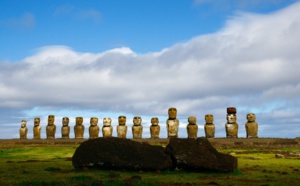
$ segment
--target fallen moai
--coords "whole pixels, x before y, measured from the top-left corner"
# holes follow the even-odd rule
[[[117,138],[114,137],[110,138],[98,138],[89,140],[82,143],[76,150],[72,158],[72,162],[75,169],[88,168],[96,168],[108,170],[128,170],[141,171],[174,170],[175,168],[193,171],[205,171],[228,172],[234,172],[237,167],[237,158],[226,154],[219,153],[209,142],[206,138],[188,139],[172,138],[165,150],[163,147],[150,145],[146,143],[142,143],[123,138]]]
[[[234,172],[237,167],[237,158],[227,154],[219,153],[210,143],[206,138],[186,139],[172,138],[166,148],[166,151],[171,157],[175,166],[180,169],[195,171],[207,171],[228,172]]]
[[[172,161],[169,155],[166,154],[164,148],[159,146],[153,146],[145,143],[141,143],[130,140],[125,138],[120,138],[113,137],[109,138],[97,138],[88,140],[82,143],[76,150],[72,158],[73,167],[77,169],[84,168],[97,168],[110,170],[113,169],[128,170],[141,171],[139,170],[147,171],[166,170],[172,168]]]

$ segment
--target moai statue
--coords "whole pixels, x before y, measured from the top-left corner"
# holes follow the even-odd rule
[[[77,139],[82,139],[84,135],[84,130],[85,128],[83,124],[83,117],[76,117],[76,123],[74,127],[74,132],[76,140]]]
[[[67,139],[69,139],[70,129],[69,122],[69,118],[67,117],[63,117],[62,120],[62,129],[61,127],[62,138]]]
[[[106,116],[103,120],[103,125],[102,129],[103,137],[112,137],[113,131],[113,127],[111,126],[111,122],[112,122],[111,118],[107,117]]]
[[[248,116],[246,117],[248,121],[247,122],[245,125],[247,136],[247,138],[258,138],[258,126],[257,122],[255,122],[256,117],[254,113],[250,113],[246,115]]]
[[[168,133],[168,138],[174,138],[178,137],[179,121],[177,118],[177,109],[173,107],[172,107],[168,109],[168,113],[169,117],[166,122],[167,129]]]
[[[227,123],[225,125],[226,130],[226,134],[227,138],[238,138],[238,123],[236,123],[236,118],[237,120],[236,113],[236,108],[234,107],[228,107],[227,110]]]
[[[140,139],[142,138],[143,126],[141,124],[142,122],[142,118],[139,116],[135,116],[133,119],[134,126],[133,124],[132,129],[132,134],[134,139]]]
[[[99,136],[99,126],[97,125],[98,123],[98,118],[96,117],[92,117],[90,120],[89,134],[90,138],[98,138]]]
[[[188,137],[189,138],[197,138],[198,128],[197,121],[195,116],[190,116],[188,119],[187,131]]]
[[[56,125],[54,124],[55,118],[55,116],[53,115],[49,115],[48,118],[48,124],[46,128],[46,133],[47,139],[54,139],[55,137],[56,129]]]
[[[119,125],[117,127],[117,136],[120,138],[126,138],[127,132],[126,120],[126,116],[119,116],[118,119]]]
[[[152,125],[150,127],[151,139],[157,139],[159,138],[160,128],[159,123],[159,119],[157,117],[153,117],[152,119],[151,117],[151,123]]]
[[[28,128],[26,127],[27,121],[26,120],[22,120],[21,123],[21,127],[19,131],[20,137],[20,139],[27,139]]]
[[[40,118],[36,117],[38,118],[34,118],[34,125],[33,129],[34,139],[41,139],[41,131],[40,122]]]
[[[215,125],[213,123],[214,118],[212,114],[207,114],[206,116],[205,114],[205,118],[206,124],[205,123],[204,127],[206,138],[214,138],[215,134]]]

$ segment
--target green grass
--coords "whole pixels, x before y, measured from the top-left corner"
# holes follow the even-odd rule
[[[295,148],[273,149],[218,149],[220,152],[229,153],[238,158],[238,168],[236,172],[232,173],[214,173],[206,172],[202,173],[181,171],[183,170],[156,172],[111,171],[99,170],[75,170],[72,165],[71,157],[75,151],[77,146],[64,146],[54,145],[42,146],[26,145],[25,147],[17,146],[0,150],[0,185],[209,185],[271,185],[300,185],[300,159],[276,159],[275,154],[279,152],[299,152],[300,149]]]

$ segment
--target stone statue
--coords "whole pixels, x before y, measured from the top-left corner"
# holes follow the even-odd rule
[[[234,107],[228,107],[227,110],[227,123],[225,125],[226,130],[226,134],[227,138],[238,138],[238,123],[236,123],[236,118],[237,120],[236,113],[236,108]]]
[[[143,126],[141,124],[142,122],[142,118],[139,116],[135,116],[133,119],[134,126],[133,124],[132,129],[132,134],[134,139],[140,139],[142,138]]]
[[[119,116],[118,119],[119,125],[117,127],[117,136],[120,138],[126,138],[127,132],[126,120],[126,116]]]
[[[187,131],[188,137],[189,138],[197,138],[198,128],[197,121],[195,116],[190,116],[188,119]]]
[[[152,125],[150,127],[151,139],[157,139],[159,138],[160,128],[159,123],[159,119],[157,117],[153,117],[152,119],[151,117],[151,123]]]
[[[106,116],[103,120],[103,125],[102,129],[103,137],[112,137],[113,131],[113,127],[111,126],[111,122],[112,122],[111,118],[107,117]]]
[[[83,124],[83,117],[76,117],[76,123],[74,127],[74,132],[76,140],[77,139],[82,139],[84,135],[84,130],[85,128]]]
[[[99,136],[99,126],[97,125],[98,123],[98,118],[96,117],[92,117],[90,120],[89,134],[90,138],[98,138]]]
[[[62,129],[61,127],[62,138],[67,139],[69,139],[70,129],[69,122],[69,118],[67,117],[63,117],[62,120]]]
[[[205,118],[206,124],[205,123],[204,127],[206,138],[214,138],[215,134],[215,125],[213,123],[214,118],[212,114],[207,114],[206,116],[205,114]]]
[[[22,120],[21,123],[21,127],[19,131],[20,137],[20,139],[27,139],[28,128],[26,127],[27,121],[26,120]]]
[[[168,113],[169,117],[166,122],[167,129],[168,133],[168,138],[174,138],[178,137],[179,121],[177,118],[177,109],[173,107],[172,107],[168,109]]]
[[[41,139],[41,131],[40,122],[40,118],[34,118],[34,128],[33,126],[34,139]]]
[[[247,136],[247,138],[258,138],[258,126],[257,122],[255,122],[256,117],[254,113],[251,113],[247,114],[247,120],[248,120],[246,124],[245,125]]]
[[[49,115],[48,118],[48,124],[46,128],[46,133],[47,139],[54,139],[55,137],[56,129],[56,125],[54,124],[55,118],[55,116],[53,115]]]

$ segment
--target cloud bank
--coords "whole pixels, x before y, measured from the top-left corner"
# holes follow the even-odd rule
[[[185,128],[188,116],[193,115],[198,118],[198,123],[203,128],[205,114],[213,113],[215,120],[217,137],[225,137],[226,107],[233,106],[237,108],[238,122],[240,126],[240,136],[245,137],[244,126],[247,113],[252,112],[256,113],[259,126],[259,136],[272,137],[294,137],[299,136],[300,108],[300,72],[300,51],[300,3],[296,3],[291,6],[277,12],[265,15],[246,13],[239,13],[231,18],[223,29],[213,34],[198,36],[184,43],[180,43],[155,53],[139,54],[126,47],[114,49],[98,53],[80,53],[66,46],[48,46],[38,49],[34,55],[28,57],[17,63],[13,63],[2,61],[0,65],[0,106],[2,121],[1,125],[14,125],[18,129],[21,118],[38,115],[39,110],[55,112],[63,110],[70,114],[72,110],[79,110],[83,112],[120,113],[131,115],[140,115],[150,118],[156,116],[166,117],[168,108],[172,106],[177,107],[182,129],[182,133],[186,133]],[[165,128],[165,120],[160,120],[161,126]],[[131,126],[131,117],[128,121]],[[12,133],[17,134],[17,129]],[[201,136],[205,133],[201,130]]]

